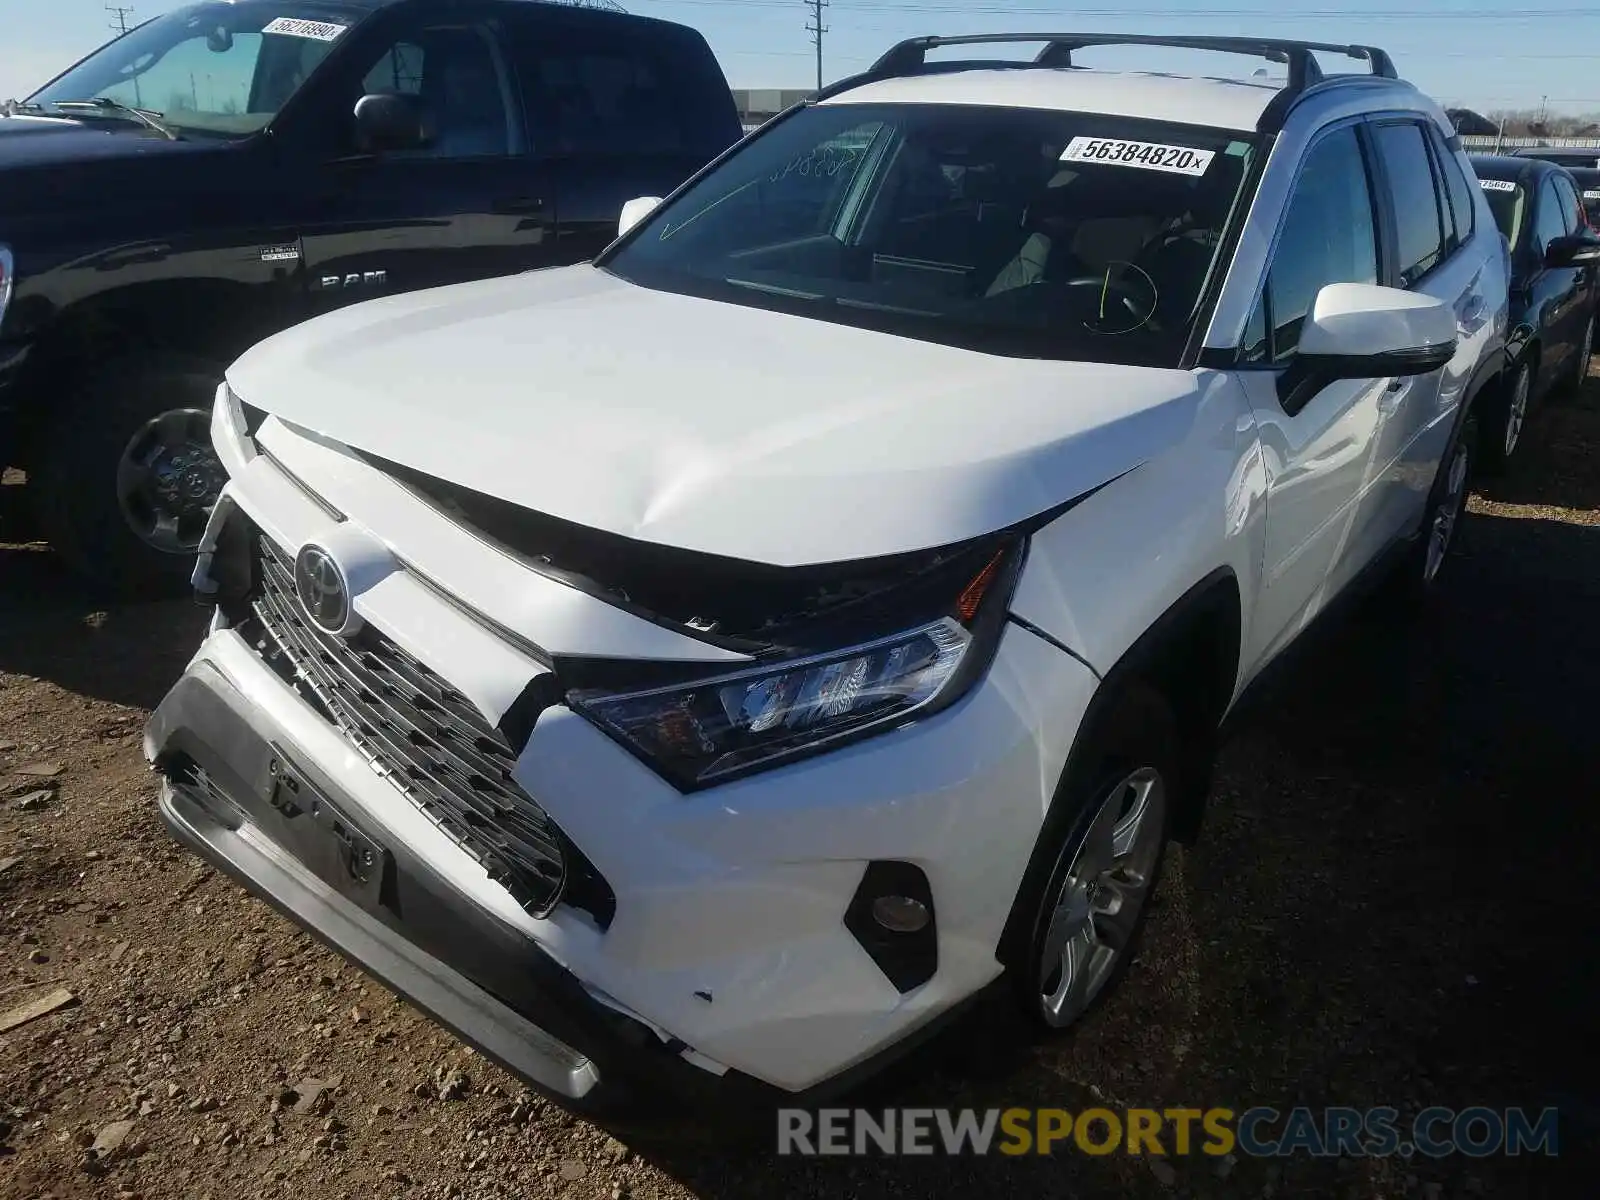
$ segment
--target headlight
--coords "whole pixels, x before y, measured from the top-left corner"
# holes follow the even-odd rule
[[[946,614],[898,633],[833,651],[665,687],[621,693],[594,690],[569,692],[568,702],[682,790],[694,790],[895,727],[953,703],[986,666],[995,645],[1021,555],[1010,547],[1000,550],[962,590]],[[990,587],[1004,575],[1005,587]]]

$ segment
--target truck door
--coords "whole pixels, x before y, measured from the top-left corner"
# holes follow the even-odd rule
[[[319,91],[319,124],[300,123],[308,155],[300,218],[305,264],[307,316],[375,296],[507,274],[554,263],[554,210],[543,168],[531,157],[523,107],[498,24],[482,9],[464,5],[403,12],[369,29],[360,54],[353,48]],[[397,152],[362,153],[356,143],[353,110],[361,96],[385,91],[415,97],[432,132],[422,147]]]
[[[507,30],[528,105],[528,122],[538,130],[533,151],[554,187],[559,215],[559,258],[566,263],[588,260],[614,239],[623,203],[643,195],[665,196],[741,136],[737,113],[722,73],[704,40],[689,30],[596,19],[597,14],[548,4],[515,5],[508,13]]]

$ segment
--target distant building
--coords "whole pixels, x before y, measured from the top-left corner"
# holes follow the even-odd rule
[[[732,89],[742,123],[747,127],[759,126],[786,109],[809,98],[814,92],[808,89]]]

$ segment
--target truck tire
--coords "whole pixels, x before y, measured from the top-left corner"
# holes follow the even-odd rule
[[[209,363],[182,356],[157,353],[117,358],[93,367],[75,380],[56,415],[45,424],[35,444],[28,486],[42,534],[70,568],[96,590],[117,599],[155,599],[186,593],[196,547],[226,475],[212,448],[209,432],[210,408],[223,371]]]
[[[1168,841],[1172,813],[1181,794],[1182,747],[1172,708],[1158,692],[1137,679],[1118,684],[1109,709],[1084,735],[1094,739],[1088,756],[1070,761],[1008,925],[1019,935],[1005,954],[1016,997],[1026,1022],[1042,1031],[1064,1030],[1075,1024],[1113,990],[1135,956]]]

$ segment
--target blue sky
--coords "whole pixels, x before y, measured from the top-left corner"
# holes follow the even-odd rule
[[[1600,7],[1581,8],[1569,0],[1523,0],[1522,4],[1476,0],[1311,0],[1298,5],[1257,0],[1131,0],[1120,7],[1096,0],[1076,9],[1034,0],[832,0],[824,12],[824,75],[830,79],[860,69],[896,39],[917,34],[1036,29],[1068,29],[1270,35],[1330,41],[1367,41],[1389,49],[1403,74],[1445,104],[1464,104],[1481,110],[1538,107],[1546,97],[1552,112],[1600,111]],[[807,0],[622,0],[629,11],[681,21],[705,32],[735,87],[807,87],[816,79]],[[23,95],[110,36],[103,0],[49,0],[12,15],[0,48],[0,98]],[[175,5],[153,0],[135,8],[135,19],[143,20]]]

